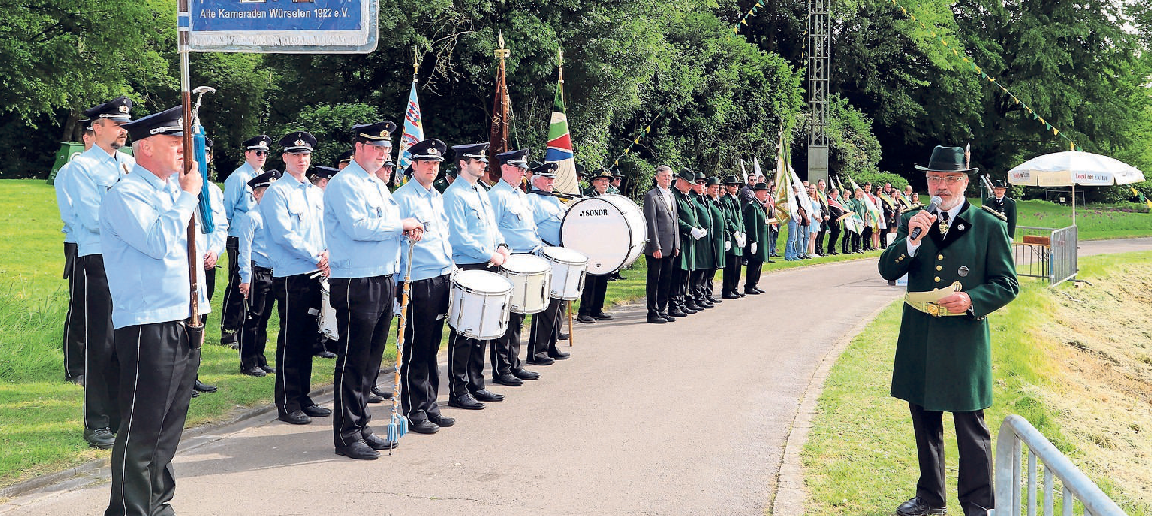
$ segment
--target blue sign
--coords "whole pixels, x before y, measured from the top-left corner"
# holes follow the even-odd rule
[[[224,51],[292,53],[366,53],[375,49],[378,38],[378,20],[379,0],[189,0],[189,11],[179,13],[179,30],[188,32],[189,49],[195,51]]]

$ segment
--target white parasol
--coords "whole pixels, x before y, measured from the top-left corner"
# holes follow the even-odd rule
[[[1008,174],[1009,183],[1024,186],[1072,186],[1072,224],[1075,225],[1075,186],[1110,186],[1120,184],[1130,184],[1144,180],[1144,174],[1134,167],[1110,157],[1081,151],[1064,151],[1036,157],[1010,170]]]

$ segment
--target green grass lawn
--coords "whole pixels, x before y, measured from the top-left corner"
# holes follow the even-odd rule
[[[1142,237],[1152,234],[1152,214],[1120,211],[1116,206],[1111,206],[1090,204],[1086,206],[1077,206],[1076,219],[1079,240],[1089,240]],[[1071,226],[1071,207],[1040,200],[1017,201],[1018,226],[1057,228]],[[1136,208],[1134,204],[1127,203],[1121,206],[1128,208]],[[1017,238],[1021,237],[1018,230]]]
[[[819,399],[808,441],[802,453],[805,483],[809,493],[808,515],[890,515],[899,503],[913,496],[918,472],[912,428],[907,403],[890,397],[889,391],[896,338],[899,332],[902,302],[892,303],[852,341],[832,369]],[[1044,395],[1055,396],[1053,379],[1060,374],[1046,350],[1052,344],[1038,336],[1049,333],[1052,326],[1062,324],[1051,317],[1053,296],[1061,295],[1041,282],[1024,280],[1019,298],[989,317],[995,383],[994,404],[984,413],[994,438],[1005,415],[1020,414],[1079,465],[1087,460],[1059,422],[1062,413],[1043,401]],[[948,503],[956,513],[955,484],[957,471],[955,437],[949,415],[945,415]],[[1150,256],[1147,252],[1111,257],[1090,257],[1082,260],[1090,277],[1094,262],[1105,260],[1145,264]],[[1129,514],[1148,514],[1151,508],[1137,502],[1119,502]],[[1114,493],[1113,479],[1089,473],[1107,493]],[[1075,288],[1066,283],[1061,289]]]

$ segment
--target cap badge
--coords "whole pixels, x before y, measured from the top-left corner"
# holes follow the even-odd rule
[[[120,113],[129,113],[129,107],[125,105],[122,105],[118,107]]]
[[[390,138],[390,133],[389,131],[385,129],[380,132],[380,138]]]
[[[296,146],[305,146],[305,142],[303,140],[299,139],[294,142],[295,147]]]

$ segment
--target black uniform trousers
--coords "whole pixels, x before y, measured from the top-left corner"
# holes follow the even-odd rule
[[[447,313],[451,288],[451,277],[446,274],[437,277],[411,282],[409,302],[407,309],[401,369],[401,401],[404,414],[412,421],[426,421],[429,415],[439,415],[440,411],[436,401],[439,390],[439,374],[437,355]]]
[[[814,251],[816,254],[820,254],[824,248],[823,241],[824,243],[824,238],[828,231],[828,223],[822,223],[818,232],[815,240]]]
[[[238,340],[241,370],[253,367],[263,367],[268,365],[265,353],[267,338],[267,326],[275,299],[272,290],[273,286],[272,269],[258,266],[253,263],[246,313],[242,328],[238,336]]]
[[[522,368],[522,363],[519,357],[522,327],[527,315],[514,312],[510,314],[505,333],[500,337],[493,340],[490,346],[490,359],[493,377],[518,371]]]
[[[762,266],[764,261],[758,257],[750,256],[746,267],[745,276],[744,291],[748,292],[758,287],[758,283],[762,275]]]
[[[603,308],[605,300],[608,279],[608,275],[599,275],[587,274],[585,278],[584,290],[581,295],[581,302],[578,315],[584,315],[591,316],[603,313]]]
[[[84,318],[83,336],[85,349],[84,424],[87,429],[109,428],[114,431],[120,425],[120,414],[118,404],[120,380],[120,372],[111,317],[112,311],[112,302],[102,255],[93,254],[77,257],[75,273],[79,275],[78,281],[83,284],[77,290],[83,293],[82,299]]]
[[[121,368],[119,407],[124,416],[114,444],[111,461],[112,480],[110,502],[104,516],[173,514],[168,504],[175,494],[175,480],[171,464],[181,437],[192,393],[192,387],[200,360],[200,349],[191,344],[183,321],[166,322],[123,327],[115,331],[116,346]]]
[[[741,273],[741,265],[743,257],[727,253],[722,281],[722,294],[727,295],[734,294],[739,284]]]
[[[668,255],[658,259],[649,255],[645,255],[647,267],[646,298],[648,315],[666,314],[668,309],[671,290],[675,257]]]
[[[714,268],[707,271],[703,286],[705,297],[710,300],[714,300],[714,282],[718,269]]]
[[[335,447],[347,446],[372,434],[369,424],[372,416],[367,409],[367,400],[376,381],[394,312],[393,308],[396,286],[393,275],[362,278],[330,278],[330,301],[335,311],[339,336],[333,381],[334,393],[333,426]]]
[[[64,242],[65,264],[63,274],[63,278],[68,280],[69,302],[64,324],[63,339],[63,351],[65,374],[65,379],[71,381],[84,374],[85,358],[85,345],[84,334],[85,316],[83,304],[84,294],[81,289],[85,283],[78,281],[76,270],[76,264],[78,244],[70,242]]]
[[[971,412],[953,412],[959,456],[959,463],[957,495],[965,514],[985,514],[979,509],[991,509],[994,505],[994,493],[992,488],[993,468],[990,433],[985,423],[983,410]],[[934,507],[946,506],[945,479],[945,462],[943,438],[942,412],[925,410],[922,406],[909,403],[915,433],[920,471],[920,476],[917,486],[917,496]]]
[[[245,319],[244,302],[243,294],[239,290],[240,279],[239,275],[238,256],[239,241],[237,237],[229,236],[226,240],[226,253],[228,257],[228,284],[222,306],[221,329],[222,333],[232,333],[240,331]]]
[[[691,271],[683,269],[677,265],[673,267],[670,296],[669,301],[669,311],[682,310],[687,304],[689,300],[687,298],[688,285],[691,275]]]
[[[280,326],[276,349],[277,368],[274,401],[281,416],[315,404],[309,395],[312,366],[312,349],[318,330],[317,316],[321,302],[319,278],[310,278],[307,273],[273,279],[273,288],[278,306]]]
[[[872,226],[866,226],[862,231],[861,235],[863,250],[867,251],[872,249],[871,239],[873,231]]]
[[[558,336],[557,330],[560,311],[564,300],[552,298],[544,311],[534,314],[530,330],[527,354],[530,360],[534,357],[546,357],[550,354],[554,354],[558,351],[556,347]]]
[[[474,393],[485,388],[485,381],[483,373],[485,355],[485,351],[488,341],[466,337],[455,330],[450,328],[448,344],[448,373],[450,396],[458,397],[470,392]],[[487,262],[476,264],[459,264],[458,268],[462,270],[487,270]]]
[[[704,300],[703,285],[704,278],[706,277],[707,269],[697,269],[690,272],[690,291],[689,296],[699,305]]]
[[[829,221],[829,239],[827,245],[827,254],[835,254],[835,250],[836,242],[840,235],[840,225],[834,221]]]

